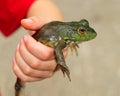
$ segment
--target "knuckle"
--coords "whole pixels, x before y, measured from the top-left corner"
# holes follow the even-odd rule
[[[24,74],[29,76],[32,72],[30,68],[25,68],[23,71]]]
[[[22,44],[21,46],[20,44],[19,51],[21,52],[23,48]]]
[[[47,76],[48,78],[53,76],[53,72],[49,72],[46,74],[46,78]]]
[[[20,54],[23,52],[24,46],[23,44],[20,44],[19,49]]]
[[[52,66],[51,71],[54,71],[55,70],[57,66],[57,62],[54,60],[55,61],[51,64]]]
[[[27,49],[29,50],[33,49],[33,47],[31,43],[25,43]]]
[[[41,53],[41,58],[44,60],[46,60],[52,57],[53,53],[53,51],[51,50],[47,51],[49,52],[45,52]]]
[[[51,73],[50,72],[49,77],[52,77],[53,75],[53,73]]]
[[[39,67],[40,65],[40,61],[38,60],[34,60],[36,61],[32,61],[31,66],[34,70],[35,69]]]
[[[24,82],[28,82],[26,81],[30,80],[26,77],[20,77],[20,80]]]
[[[53,76],[53,73],[49,71],[43,71],[45,72],[41,72],[40,75],[41,78],[49,78]]]
[[[44,53],[42,54],[41,55],[41,59],[46,60],[49,58],[49,54],[48,53]]]
[[[14,73],[17,73],[17,69],[14,63],[12,67]]]

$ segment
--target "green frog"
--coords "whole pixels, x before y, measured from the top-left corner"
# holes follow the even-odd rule
[[[70,47],[73,51],[74,49],[77,55],[77,47],[79,47],[78,44],[80,43],[94,39],[97,35],[97,34],[94,29],[89,26],[89,22],[87,20],[83,19],[79,21],[67,22],[54,21],[44,25],[43,27],[38,30],[37,31],[36,33],[32,35],[33,38],[39,42],[40,42],[46,45],[47,46],[54,48],[54,52],[56,63],[57,61],[57,67],[55,68],[60,68],[64,75],[68,75],[67,76],[71,82],[70,74],[70,71],[67,65],[66,64],[63,54],[62,49],[66,48],[64,47]],[[20,90],[23,86],[23,82],[21,82],[18,78],[15,85],[16,94],[17,93],[18,95],[15,96],[19,96],[19,92]]]

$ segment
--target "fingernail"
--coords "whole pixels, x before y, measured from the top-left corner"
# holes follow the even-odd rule
[[[19,48],[20,44],[17,45],[17,51]]]
[[[30,19],[24,19],[24,22],[28,25],[26,26],[31,26],[33,21]]]
[[[23,38],[25,42],[27,41],[28,37],[26,34]]]
[[[20,41],[20,43],[23,43],[23,37]]]
[[[12,61],[13,64],[15,64],[15,58],[13,58]]]

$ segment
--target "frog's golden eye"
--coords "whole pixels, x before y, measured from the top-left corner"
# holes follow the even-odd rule
[[[82,27],[78,28],[78,33],[81,34],[85,34],[86,33],[86,29]]]

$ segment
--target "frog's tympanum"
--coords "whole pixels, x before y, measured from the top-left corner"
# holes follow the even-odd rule
[[[66,22],[54,21],[44,25],[43,27],[34,34],[31,36],[35,39],[39,42],[40,42],[46,45],[47,46],[54,48],[54,53],[57,64],[57,68],[60,68],[64,75],[65,75],[65,73],[71,82],[70,76],[70,72],[68,67],[65,62],[64,55],[63,57],[62,49],[66,47],[70,47],[73,50],[74,49],[77,55],[77,48],[79,43],[83,43],[82,42],[91,40],[95,38],[97,34],[94,30],[94,29],[89,26],[89,22],[87,20],[83,19],[81,21],[75,22],[76,21],[72,22]],[[19,93],[20,90],[23,85],[23,83],[18,79],[15,85],[16,93],[17,95],[15,96],[19,96]]]

